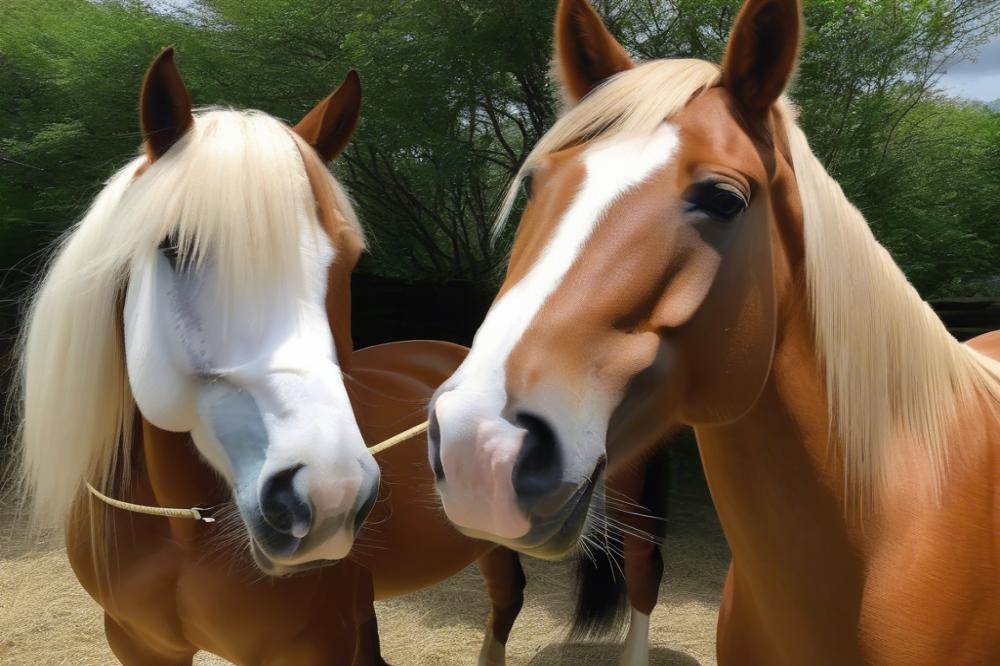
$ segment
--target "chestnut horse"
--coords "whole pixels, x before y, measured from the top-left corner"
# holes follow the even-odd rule
[[[324,165],[345,147],[358,121],[361,85],[355,73],[292,129],[259,112],[209,111],[195,114],[169,48],[151,65],[140,100],[145,152],[113,178],[59,251],[32,305],[23,348],[23,474],[38,522],[65,525],[69,559],[82,585],[104,609],[108,642],[123,664],[190,664],[195,651],[207,650],[240,664],[377,664],[381,661],[373,600],[399,595],[437,583],[477,560],[493,605],[479,663],[503,664],[507,637],[523,602],[524,575],[514,551],[458,534],[439,511],[424,446],[414,439],[378,453],[378,467],[365,447],[419,423],[432,392],[461,362],[467,350],[448,343],[413,341],[354,351],[350,333],[350,275],[363,247],[362,232],[349,202]],[[85,478],[114,499],[150,507],[215,506],[215,523],[123,512],[83,493]],[[653,521],[631,498],[641,491],[642,469],[621,476],[610,504],[621,509],[621,529],[636,539]],[[658,562],[658,554],[625,564],[632,580]]]
[[[733,555],[717,625],[719,664],[998,664],[1000,655],[1000,331],[960,345],[921,299],[812,152],[789,104],[781,98],[797,61],[802,21],[799,0],[747,0],[735,22],[721,67],[699,60],[662,60],[635,65],[585,0],[561,0],[556,16],[556,59],[566,97],[572,105],[528,156],[520,176],[530,197],[518,230],[506,279],[462,366],[437,392],[430,410],[436,424],[430,450],[447,516],[463,531],[529,553],[557,554],[575,545],[602,469],[623,465],[678,423],[694,426],[711,492]]]
[[[342,150],[357,125],[361,86],[354,72],[293,129],[262,113],[213,110],[195,114],[169,49],[150,66],[140,104],[145,152],[114,177],[60,249],[32,305],[23,349],[23,476],[38,522],[67,525],[67,548],[73,569],[86,590],[104,609],[107,641],[123,664],[190,664],[197,649],[210,651],[238,664],[376,664],[380,659],[373,599],[401,594],[447,578],[478,559],[493,604],[482,661],[502,664],[505,640],[521,605],[524,578],[515,553],[456,533],[439,512],[423,444],[413,440],[380,453],[379,466],[365,446],[421,422],[430,393],[462,360],[466,349],[446,343],[407,342],[354,352],[350,335],[349,278],[363,245],[361,229],[347,199],[323,164]],[[221,505],[216,524],[123,512],[85,494],[85,479],[109,496],[132,503],[171,507]]]

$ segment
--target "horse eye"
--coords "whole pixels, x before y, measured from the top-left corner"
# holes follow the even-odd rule
[[[160,244],[158,249],[161,253],[168,261],[172,269],[176,270],[178,258],[178,247],[175,239],[167,237]]]
[[[733,218],[747,207],[747,203],[742,195],[726,190],[718,190],[711,198],[710,202],[707,208],[718,216],[727,219]]]
[[[529,173],[524,176],[521,181],[521,188],[525,195],[527,199],[531,199],[532,194],[533,174],[529,172]]]
[[[690,210],[699,210],[716,219],[730,221],[736,217],[747,208],[748,202],[742,193],[734,187],[726,183],[705,183],[698,186],[688,201]]]

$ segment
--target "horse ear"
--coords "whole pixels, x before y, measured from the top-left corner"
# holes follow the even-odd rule
[[[317,151],[324,160],[329,162],[345,148],[356,128],[360,117],[361,95],[361,85],[359,76],[355,70],[350,70],[341,85],[305,115],[293,129],[298,134]]]
[[[763,117],[784,91],[792,77],[797,61],[802,31],[802,14],[800,0],[746,0],[737,17],[728,42],[722,66],[722,83],[742,110],[753,117]]]
[[[173,47],[168,47],[161,52],[147,70],[142,87],[140,98],[140,123],[147,151],[152,161],[164,155],[170,147],[189,130],[193,122],[190,96],[175,63]]]
[[[557,10],[555,24],[555,57],[565,97],[571,103],[577,102],[610,77],[635,66],[628,54],[607,29],[599,16],[585,0],[560,0]]]

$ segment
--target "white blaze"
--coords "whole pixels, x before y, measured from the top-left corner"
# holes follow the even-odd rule
[[[441,429],[441,454],[448,484],[445,506],[450,518],[458,524],[489,526],[493,533],[511,539],[526,532],[525,519],[514,510],[509,474],[520,448],[524,431],[500,416],[507,401],[505,367],[508,357],[550,295],[558,288],[615,199],[637,186],[670,161],[679,146],[678,130],[665,122],[650,135],[634,136],[594,145],[582,154],[586,174],[583,183],[539,258],[523,278],[508,290],[489,312],[476,335],[469,355],[447,384],[452,388],[438,397],[436,407]],[[602,441],[578,442],[569,450],[563,450],[567,480],[578,481],[588,476],[601,452],[589,450]],[[508,506],[486,506],[471,501],[476,491],[485,491]],[[463,442],[475,441],[476,449],[461,449]]]

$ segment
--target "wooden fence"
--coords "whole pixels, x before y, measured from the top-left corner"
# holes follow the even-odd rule
[[[395,340],[418,339],[439,339],[469,345],[493,298],[491,291],[466,282],[437,283],[401,281],[357,274],[352,278],[353,306],[353,329],[355,345],[361,347]],[[1000,298],[951,298],[931,301],[932,306],[954,336],[963,341],[985,332],[1000,329]],[[1,273],[4,296],[0,300],[0,408],[7,404],[6,390],[12,378],[12,345],[18,322],[18,299],[27,280],[16,280]],[[8,409],[0,409],[0,452],[7,426],[5,419],[10,413]]]
[[[395,340],[422,338],[447,340],[468,345],[491,303],[492,295],[490,291],[466,282],[437,283],[423,282],[409,282],[356,274],[353,278],[353,315],[355,344],[360,347]],[[963,341],[992,330],[1000,330],[1000,298],[948,298],[929,301],[931,306],[956,338]]]
[[[937,299],[929,302],[949,330],[957,339],[964,341],[990,331],[1000,329],[1000,298],[975,298],[957,298]]]

